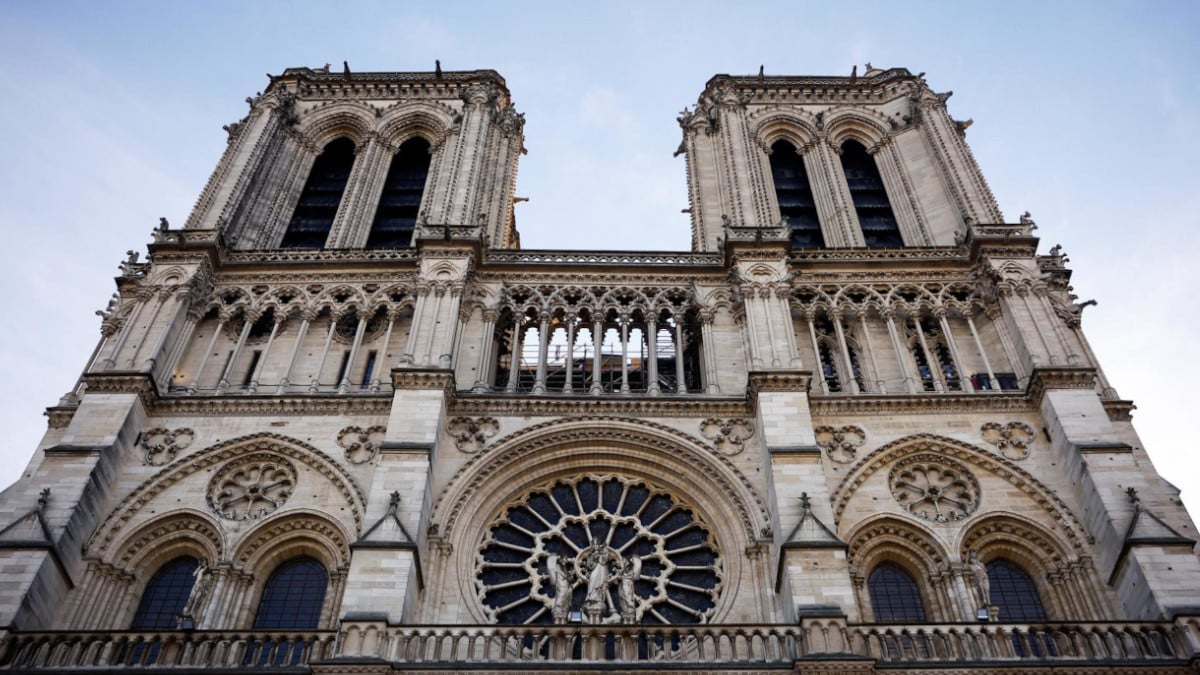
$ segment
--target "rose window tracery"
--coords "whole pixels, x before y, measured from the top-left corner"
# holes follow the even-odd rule
[[[590,476],[556,481],[529,490],[491,522],[476,555],[476,589],[491,619],[502,624],[560,623],[564,622],[674,624],[707,622],[715,608],[723,583],[720,550],[712,533],[693,508],[665,490],[640,480],[621,476]]]
[[[932,522],[953,522],[967,517],[978,508],[980,496],[979,482],[967,468],[955,462],[933,455],[918,455],[898,463],[889,473],[889,484],[894,498],[911,513]]]
[[[297,473],[293,465],[285,459],[271,455],[258,454],[229,462],[210,481],[208,493],[209,506],[221,517],[232,520],[245,520],[259,518],[275,511],[286,502],[296,487]]]

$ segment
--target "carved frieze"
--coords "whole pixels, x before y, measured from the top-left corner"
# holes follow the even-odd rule
[[[378,452],[386,431],[385,427],[376,425],[368,427],[350,426],[344,428],[338,433],[337,440],[338,445],[344,449],[346,461],[353,464],[362,464],[370,461],[375,458]]]
[[[454,438],[456,447],[460,451],[468,454],[476,452],[483,448],[488,440],[499,431],[499,422],[493,417],[465,417],[461,416],[450,419],[447,424],[447,432]]]
[[[997,451],[1008,459],[1019,461],[1028,457],[1030,452],[1029,445],[1034,438],[1034,429],[1027,424],[1020,422],[1012,422],[1002,425],[998,423],[990,422],[981,425],[981,433],[984,440],[996,447]]]
[[[837,427],[822,425],[814,429],[817,445],[834,461],[841,463],[848,463],[854,461],[857,457],[857,450],[866,440],[865,431],[859,426],[845,426]]]
[[[142,432],[138,444],[144,453],[144,464],[152,466],[162,466],[174,460],[178,453],[191,445],[195,435],[191,428],[179,428],[172,430],[160,427],[156,427]]]

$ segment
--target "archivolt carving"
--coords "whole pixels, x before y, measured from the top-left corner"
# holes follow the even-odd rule
[[[1023,564],[1035,563],[1033,567],[1048,571],[1054,570],[1057,564],[1067,559],[1068,553],[1053,535],[1040,526],[1015,514],[1001,514],[992,513],[981,515],[979,519],[967,526],[962,533],[958,548],[961,552],[961,558],[965,560],[969,550],[999,548],[1003,553],[997,557],[1006,557]]]
[[[490,417],[456,417],[449,420],[447,424],[447,431],[454,439],[458,450],[465,453],[474,453],[483,448],[487,441],[499,431],[499,425],[497,419]]]
[[[1063,500],[1031,474],[1022,469],[1010,460],[992,454],[958,440],[931,434],[920,434],[896,440],[872,452],[843,479],[833,492],[834,521],[839,521],[847,505],[859,487],[876,472],[912,455],[926,452],[947,460],[956,460],[1002,478],[1027,495],[1044,509],[1050,518],[1061,528],[1074,549],[1079,550],[1085,545],[1083,525]]]
[[[703,436],[714,442],[718,451],[728,455],[735,455],[741,453],[745,448],[745,441],[754,435],[754,426],[752,422],[743,418],[733,418],[727,419],[709,418],[700,422],[700,430]]]
[[[765,150],[769,150],[775,142],[782,139],[790,142],[799,150],[816,138],[818,133],[815,117],[806,111],[780,108],[766,108],[758,111],[749,116],[747,122],[751,127],[753,136],[758,144]]]
[[[949,556],[937,543],[936,537],[916,523],[902,520],[893,516],[883,515],[865,521],[857,526],[846,538],[850,563],[865,574],[883,559],[897,559],[913,570],[931,572],[942,566]]]
[[[1028,425],[1021,422],[1013,422],[1003,425],[992,422],[982,424],[981,429],[982,436],[985,441],[995,446],[999,452],[1009,459],[1018,461],[1028,457],[1030,451],[1028,445],[1034,438],[1034,430]]]
[[[145,556],[153,555],[177,542],[187,541],[204,551],[204,557],[211,562],[224,559],[226,543],[219,528],[208,516],[188,510],[179,510],[160,517],[143,525],[122,542],[117,549],[112,561],[118,568],[130,570],[138,566]]]
[[[859,140],[865,147],[869,148],[889,137],[889,124],[881,113],[863,107],[834,107],[825,112],[824,125],[828,132],[828,137],[831,144],[839,146],[848,139]]]
[[[313,108],[302,116],[299,132],[308,140],[320,148],[341,135],[355,142],[355,146],[360,147],[373,126],[375,118],[375,109],[364,102],[352,101],[339,101],[326,105]]]
[[[243,569],[253,570],[265,555],[296,547],[317,558],[331,569],[345,569],[349,566],[350,552],[347,533],[336,523],[317,513],[299,512],[270,519],[251,532],[233,557],[234,564]]]
[[[153,466],[161,466],[173,461],[179,452],[189,447],[194,439],[194,431],[189,428],[178,428],[173,430],[157,427],[142,432],[139,444],[144,452],[144,463]]]
[[[862,428],[855,426],[832,427],[823,425],[814,429],[817,446],[824,450],[831,460],[841,463],[849,463],[857,458],[857,450],[865,441],[865,432]]]
[[[377,454],[386,432],[386,427],[377,425],[366,428],[355,426],[344,427],[337,435],[337,444],[345,450],[345,459],[352,464],[363,464],[373,459]]]
[[[432,523],[443,524],[442,533],[448,537],[467,505],[475,505],[474,494],[502,469],[523,464],[527,458],[552,449],[567,446],[593,447],[598,446],[619,446],[632,450],[653,451],[663,465],[681,461],[689,471],[701,471],[704,480],[721,491],[735,509],[748,539],[755,540],[770,521],[765,504],[743,473],[726,457],[717,453],[698,451],[702,445],[698,440],[667,426],[647,421],[613,417],[585,416],[546,422],[528,427],[505,437],[471,458],[453,476],[434,505]]]
[[[276,456],[306,465],[328,480],[349,507],[357,529],[361,528],[365,502],[365,497],[353,477],[346,473],[333,458],[306,443],[281,435],[263,433],[232,439],[197,453],[186,463],[178,463],[160,471],[137,487],[110,513],[84,548],[85,552],[91,550],[101,556],[111,545],[123,527],[148,503],[171,486],[195,473],[254,452],[272,453]]]
[[[415,136],[420,136],[431,143],[431,151],[437,148],[454,125],[456,113],[446,105],[435,101],[401,101],[381,110],[381,120],[377,128],[380,137],[390,144],[397,147],[407,140]]]

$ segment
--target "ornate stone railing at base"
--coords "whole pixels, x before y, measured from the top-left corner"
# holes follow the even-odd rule
[[[864,624],[848,625],[836,620],[817,619],[804,621],[805,656],[850,654],[884,663],[908,662],[979,663],[1012,661],[1035,662],[1183,662],[1191,658],[1198,634],[1196,626],[1186,623],[1103,622],[1077,623],[1013,624],[1008,623],[903,625]]]
[[[0,643],[0,670],[43,670],[55,672],[71,669],[160,668],[259,668],[301,666],[333,656],[335,632],[236,632],[214,631],[140,632],[63,632],[9,633]]]
[[[791,667],[794,663],[855,660],[882,665],[955,664],[960,667],[998,667],[1047,664],[1153,664],[1170,672],[1200,656],[1200,621],[1183,617],[1174,622],[1116,622],[1020,624],[847,624],[836,618],[808,618],[799,625],[728,625],[650,626],[627,625],[473,626],[390,626],[382,622],[343,620],[338,632],[291,632],[180,631],[170,632],[84,632],[0,633],[0,671],[49,671],[169,668],[210,668],[245,669],[299,667],[336,658],[343,663],[365,661],[464,669],[491,664],[554,665],[609,667],[613,664],[672,665],[712,668],[726,666]]]

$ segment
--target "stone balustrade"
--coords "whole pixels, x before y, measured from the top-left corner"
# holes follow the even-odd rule
[[[65,632],[11,633],[0,639],[0,670],[42,670],[54,672],[70,669],[150,668],[271,667],[297,666],[333,657],[335,632],[235,632],[231,631],[123,632]]]
[[[154,633],[134,632],[70,632],[12,633],[0,638],[0,670],[38,670],[139,668],[303,666],[332,658],[432,666],[502,664],[659,663],[702,666],[756,665],[765,667],[811,661],[856,659],[879,664],[916,663],[959,664],[963,666],[1004,663],[1043,664],[1155,663],[1164,666],[1184,666],[1200,649],[1200,623],[1195,621],[1014,624],[847,624],[839,619],[806,619],[799,625],[733,625],[647,626],[630,625],[450,626],[390,626],[383,622],[343,621],[336,632],[275,632],[187,631]]]

